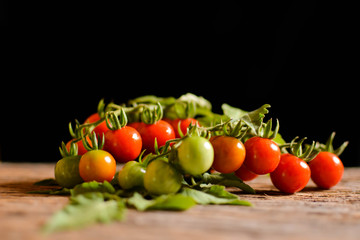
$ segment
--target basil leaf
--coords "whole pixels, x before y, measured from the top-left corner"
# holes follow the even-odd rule
[[[70,195],[70,191],[72,190],[65,188],[59,188],[57,189],[38,190],[30,191],[26,192],[29,194],[41,194],[58,195]]]
[[[203,191],[206,193],[213,195],[217,197],[224,198],[233,199],[238,198],[238,196],[229,192],[225,189],[225,186],[219,185],[212,185],[208,186],[202,187],[202,191]]]
[[[46,233],[50,233],[55,231],[75,229],[83,227],[99,222],[104,223],[108,223],[115,220],[122,220],[124,217],[126,207],[122,201],[117,201],[113,200],[105,201],[102,194],[93,192],[94,193],[80,194],[70,199],[70,203],[61,210],[54,214],[50,220],[44,225],[43,231]]]
[[[179,193],[194,199],[196,203],[204,205],[211,204],[218,204],[237,205],[241,205],[248,206],[252,205],[247,201],[241,200],[235,195],[233,195],[237,197],[235,198],[224,197],[214,196],[217,195],[221,195],[224,193],[219,192],[219,189],[213,190],[207,193],[202,191],[193,189],[186,187]],[[209,194],[211,193],[215,193],[215,195]],[[220,189],[220,191],[224,191],[222,190]]]
[[[287,144],[286,143],[286,142],[282,137],[280,133],[277,133],[275,137],[275,138],[272,139],[273,141],[279,145]]]
[[[142,195],[136,192],[135,192],[133,196],[127,200],[127,203],[131,206],[135,207],[136,209],[140,211],[151,210],[186,210],[190,208],[196,204],[194,200],[191,198],[180,194],[176,194],[162,195],[158,197],[151,200],[149,200],[145,199]]]
[[[225,115],[232,119],[237,120],[238,120],[246,114],[248,113],[248,112],[238,108],[233,107],[225,103],[221,105],[221,107],[223,111],[224,115]]]
[[[34,183],[33,185],[38,186],[59,186],[59,185],[54,178],[46,178],[48,179],[44,179]]]
[[[259,108],[253,111],[249,112],[247,112],[238,108],[233,107],[227,104],[223,104],[222,107],[224,114],[230,118],[235,121],[237,120],[241,120],[245,122],[254,132],[257,132],[262,123],[266,113],[270,112],[266,109],[272,107],[268,104],[265,104]]]
[[[109,182],[105,181],[102,183],[96,181],[92,181],[90,182],[85,182],[77,185],[71,190],[71,195],[74,196],[79,195],[77,194],[82,194],[90,192],[94,192],[109,193],[114,194],[116,190],[115,189]]]
[[[211,110],[212,106],[210,102],[204,98],[200,96],[197,96],[191,93],[188,93],[183,95],[178,98],[178,101],[191,102],[195,104],[197,108],[202,109],[204,109]]]
[[[210,173],[204,173],[202,176],[202,182],[206,184],[213,184],[222,185],[226,187],[236,187],[242,190],[247,193],[255,194],[256,192],[253,188],[248,185],[238,178],[232,173],[228,174],[216,173],[208,174]]]
[[[129,100],[128,104],[132,105],[133,104],[142,104],[140,103],[149,104],[155,104],[159,101],[161,105],[169,105],[174,103],[176,99],[173,97],[165,97],[167,98],[162,97],[158,97],[154,95],[146,95],[144,96],[138,97],[134,99],[130,100]]]

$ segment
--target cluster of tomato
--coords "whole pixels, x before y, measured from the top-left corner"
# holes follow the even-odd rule
[[[158,195],[177,192],[182,187],[183,175],[198,176],[208,171],[214,171],[222,173],[233,173],[243,181],[250,181],[259,175],[270,174],[271,180],[275,187],[284,193],[294,193],[303,189],[311,178],[320,188],[328,189],[337,184],[341,179],[344,169],[343,165],[338,156],[330,151],[317,150],[316,154],[312,153],[313,158],[308,162],[301,158],[304,156],[301,145],[304,139],[297,143],[293,140],[291,144],[279,145],[272,139],[276,134],[270,137],[259,134],[245,138],[235,137],[224,133],[218,134],[218,128],[212,136],[204,137],[195,129],[202,128],[197,120],[193,118],[175,119],[162,118],[150,123],[135,121],[127,123],[126,113],[122,109],[119,114],[102,117],[97,113],[90,116],[82,126],[91,126],[89,133],[70,141],[60,149],[64,158],[57,162],[55,169],[55,179],[61,186],[70,188],[84,181],[113,181],[116,171],[116,162],[125,164],[115,179],[124,190],[138,187],[146,189],[149,193]],[[85,127],[80,132],[84,135]],[[307,151],[306,157],[312,154]],[[225,122],[220,125],[225,126]]]

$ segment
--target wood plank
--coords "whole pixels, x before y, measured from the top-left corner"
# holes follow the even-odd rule
[[[282,194],[273,187],[268,176],[262,176],[248,183],[259,192],[255,195],[244,194],[240,191],[233,189],[243,199],[251,201],[254,205],[253,207],[212,205],[208,206],[196,206],[185,212],[157,211],[141,212],[134,210],[129,210],[125,221],[108,224],[100,224],[79,230],[61,232],[45,236],[40,233],[41,227],[52,214],[63,207],[69,201],[67,196],[52,196],[33,194],[27,194],[28,191],[44,188],[34,186],[33,182],[47,178],[53,177],[54,164],[14,163],[0,163],[0,239],[101,239],[182,239],[186,238],[225,239],[358,239],[360,235],[360,168],[346,168],[343,179],[340,184],[330,190],[318,190],[312,182],[301,192],[292,195]]]

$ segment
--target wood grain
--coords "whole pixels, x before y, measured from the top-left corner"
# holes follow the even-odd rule
[[[0,163],[0,240],[15,239],[117,239],[216,239],[326,239],[359,239],[360,233],[360,168],[346,168],[343,179],[340,184],[330,190],[318,190],[311,181],[302,192],[291,195],[282,194],[273,187],[268,176],[262,176],[248,183],[259,192],[255,195],[244,194],[236,189],[230,189],[244,199],[251,201],[254,205],[253,207],[212,205],[208,206],[196,206],[185,212],[157,211],[141,212],[134,210],[129,210],[125,221],[108,224],[100,224],[79,230],[61,232],[49,235],[43,235],[40,231],[41,227],[52,215],[56,211],[62,208],[69,201],[67,196],[51,196],[35,194],[30,194],[26,192],[45,188],[32,185],[35,181],[53,177],[54,164],[14,163]]]

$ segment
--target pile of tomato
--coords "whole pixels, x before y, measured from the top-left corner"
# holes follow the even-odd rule
[[[272,120],[263,123],[265,108],[249,112],[232,108],[236,114],[241,113],[236,119],[232,114],[214,114],[206,99],[189,94],[178,98],[141,97],[126,104],[119,105],[100,101],[97,112],[88,117],[83,123],[76,121],[75,127],[70,124],[71,139],[59,149],[63,158],[57,162],[55,169],[55,179],[60,186],[70,188],[85,181],[115,182],[123,189],[142,189],[153,195],[169,194],[178,192],[184,183],[184,177],[194,180],[206,172],[216,172],[235,175],[243,181],[249,181],[260,175],[269,174],[273,185],[283,193],[294,193],[302,190],[311,178],[319,188],[328,189],[336,185],[341,180],[344,168],[339,156],[346,146],[347,142],[335,151],[332,146],[333,133],[326,144],[315,142],[311,144],[304,144],[305,137],[299,141],[297,137],[287,144],[279,135],[279,121],[272,130]],[[118,173],[116,167],[123,165]]]

